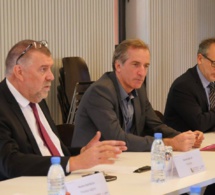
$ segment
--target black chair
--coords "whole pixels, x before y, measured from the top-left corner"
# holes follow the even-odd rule
[[[65,91],[65,80],[64,73],[64,69],[62,66],[59,70],[59,83],[63,90]]]
[[[76,83],[81,82],[87,82],[91,81],[91,80],[88,68],[86,63],[83,58],[79,57],[64,57],[62,60],[64,72],[65,86],[65,92],[67,96],[69,102],[71,103]]]
[[[68,147],[72,146],[71,145],[73,135],[74,129],[74,125],[72,124],[59,124],[61,125],[57,125],[57,128],[59,136],[61,140],[64,144],[65,145]]]
[[[65,83],[64,70],[62,66],[59,70],[59,85],[57,87],[57,94],[58,102],[59,102],[62,115],[62,119],[63,123],[67,123],[66,122],[68,115],[68,114],[70,103],[68,100],[65,90]]]
[[[62,66],[59,70],[59,73],[60,77],[59,75],[60,86],[61,84],[64,88],[65,86],[65,82],[64,69]]]
[[[88,88],[93,82],[94,81],[90,81],[88,82],[80,82],[76,83],[76,85],[74,91],[73,96],[70,107],[68,116],[67,121],[67,123],[72,124],[74,124],[75,116],[76,113],[80,102],[82,97],[83,96],[85,92]]]
[[[163,113],[159,112],[161,111],[155,110],[154,110],[156,114],[163,123],[164,121],[164,117]]]
[[[86,62],[80,57],[66,57],[62,59],[63,66],[59,70],[59,84],[57,88],[57,95],[58,99],[61,109],[63,123],[66,123],[67,121],[70,108],[73,97],[75,87],[77,82],[89,82],[91,81],[89,71]]]
[[[61,85],[60,85],[58,86],[57,87],[57,94],[58,102],[59,102],[62,115],[63,124],[64,122],[65,124],[68,116],[69,110],[70,105],[65,94],[64,89],[63,90]]]

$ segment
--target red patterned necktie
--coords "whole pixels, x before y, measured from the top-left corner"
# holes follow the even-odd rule
[[[210,90],[209,94],[210,108],[210,109],[214,109],[215,107],[215,83],[213,82],[212,81],[209,85]]]
[[[36,107],[36,104],[35,103],[31,103],[29,104],[33,111],[38,127],[39,130],[41,135],[44,142],[47,146],[50,152],[53,156],[60,156],[60,153],[59,152],[50,138],[50,137],[47,132],[40,120],[38,113],[38,111]]]

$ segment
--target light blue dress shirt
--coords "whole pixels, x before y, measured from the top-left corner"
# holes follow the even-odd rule
[[[201,81],[206,93],[207,98],[209,107],[208,109],[210,110],[210,106],[209,95],[210,90],[208,86],[210,83],[204,76],[199,69],[197,65],[197,72]]]
[[[123,89],[122,85],[118,82],[120,93],[121,99],[122,111],[124,120],[125,128],[125,132],[130,133],[131,133],[132,123],[133,125],[134,108],[132,99],[134,99],[137,95],[137,91],[134,89],[131,93],[127,94],[125,90]]]

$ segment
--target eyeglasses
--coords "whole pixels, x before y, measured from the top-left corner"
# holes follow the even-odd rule
[[[211,66],[214,67],[215,67],[215,61],[212,60],[205,55],[203,53],[202,56],[211,62]]]
[[[19,59],[23,57],[30,49],[30,48],[34,47],[35,49],[39,49],[43,47],[44,45],[44,47],[48,47],[48,42],[44,40],[41,41],[33,42],[26,47],[26,48],[20,55],[17,59],[16,62],[17,65],[19,60]]]

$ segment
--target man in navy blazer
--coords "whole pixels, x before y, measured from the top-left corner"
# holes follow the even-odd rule
[[[90,168],[95,165],[106,163],[110,164],[114,162],[114,158],[124,150],[127,150],[124,142],[115,141],[99,142],[101,134],[97,132],[94,137],[85,147],[77,149],[68,148],[59,140],[56,128],[44,99],[46,98],[50,89],[51,82],[54,78],[51,69],[53,65],[53,60],[46,42],[39,42],[31,40],[24,40],[19,42],[11,48],[6,59],[6,78],[0,84],[0,180],[21,176],[43,176],[47,175],[50,164],[51,153],[45,142],[39,132],[35,117],[29,103],[31,102],[36,104],[40,119],[48,134],[58,151],[61,157],[61,164],[66,174],[78,169]]]
[[[174,81],[169,91],[164,116],[164,120],[166,124],[182,132],[186,131],[188,129],[193,130],[198,129],[203,132],[215,131],[215,108],[210,108],[209,93],[210,92],[209,85],[210,83],[215,81],[215,38],[210,38],[202,41],[199,45],[197,56],[197,65],[189,69],[183,74]]]
[[[146,90],[143,83],[149,67],[150,65],[150,54],[148,46],[145,43],[138,39],[126,40],[119,44],[115,50],[113,57],[113,61],[112,65],[114,71],[105,73],[100,79],[92,84],[87,90],[83,96],[79,105],[75,119],[75,129],[72,142],[72,145],[76,147],[85,145],[93,136],[98,128],[101,132],[103,140],[115,139],[125,141],[129,151],[150,151],[153,140],[153,134],[160,131],[163,135],[165,145],[169,145],[173,147],[174,150],[187,151],[194,147],[199,147],[203,138],[203,134],[198,131],[194,133],[190,131],[183,133],[181,133],[165,125],[156,115],[147,97]]]

